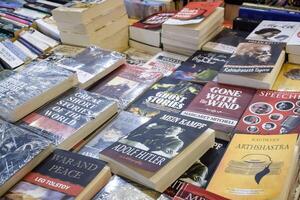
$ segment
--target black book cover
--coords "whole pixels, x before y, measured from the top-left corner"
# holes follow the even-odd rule
[[[254,20],[243,18],[238,17],[233,20],[233,30],[236,30],[248,32],[252,32],[261,22],[261,20]]]

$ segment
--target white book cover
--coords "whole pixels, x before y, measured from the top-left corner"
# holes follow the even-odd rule
[[[28,17],[36,19],[46,18],[44,17],[48,16],[47,14],[37,11],[25,8],[19,8],[15,10],[14,9],[14,13],[22,15]]]
[[[299,22],[278,21],[273,21],[265,20],[260,23],[250,35],[245,39],[249,40],[264,41],[274,42],[287,43],[300,26]]]
[[[28,42],[32,45],[37,48],[41,51],[45,51],[51,47],[43,41],[37,38],[32,37],[32,34],[30,32],[26,31],[25,31],[20,34],[20,37]]]
[[[36,59],[38,56],[32,52],[25,46],[17,40],[13,42],[14,44],[15,45],[23,51],[26,55],[32,59]]]
[[[34,29],[30,29],[29,32],[31,33],[32,37],[42,41],[51,47],[54,47],[58,45],[59,43],[59,42],[49,37]]]
[[[9,67],[13,69],[23,64],[24,62],[20,59],[7,48],[1,43],[0,44],[0,59],[6,63]]]

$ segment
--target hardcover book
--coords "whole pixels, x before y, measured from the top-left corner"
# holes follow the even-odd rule
[[[215,82],[208,82],[205,86],[192,102],[181,114],[187,116],[214,123],[209,127],[216,131],[216,137],[225,140],[229,140],[231,134],[252,98],[255,93],[255,90],[250,88],[246,88],[220,84]]]
[[[91,199],[96,193],[99,190],[109,181],[111,174],[109,167],[106,166],[106,163],[97,159],[87,157],[66,151],[57,149],[47,158],[24,178],[23,180],[10,189],[4,198],[11,199],[33,199],[46,200],[50,198],[57,200],[66,200],[64,199],[73,200],[73,199],[82,200]]]
[[[19,125],[36,133],[46,138],[52,142],[52,144],[59,146],[60,148],[69,150],[71,148],[81,140],[86,137],[115,114],[117,111],[117,105],[112,101],[100,96],[100,95],[80,89],[71,89],[53,101],[23,118],[19,124]]]
[[[41,62],[37,62],[30,65],[13,75],[1,81],[0,82],[0,117],[8,121],[15,122],[23,117],[27,115],[47,102],[51,100],[64,92],[69,89],[77,83],[77,78],[75,74],[70,71],[63,68],[54,63],[43,61]]]
[[[277,134],[298,133],[300,130],[300,93],[298,92],[279,91],[267,90],[258,90],[241,118],[236,128],[235,132],[253,134],[263,134],[261,135]]]
[[[164,76],[168,76],[172,73],[180,66],[182,62],[186,60],[188,57],[177,54],[166,52],[161,52],[156,55],[144,65],[142,66],[145,68],[162,73]]]
[[[276,80],[274,86],[273,84],[272,90],[285,91],[295,91],[293,92],[299,91],[300,93],[300,89],[298,86],[300,83],[300,66],[288,63],[284,64]]]
[[[177,79],[195,82],[202,83],[206,83],[206,82],[214,80],[215,77],[231,56],[230,54],[218,53],[211,52],[207,51],[206,51],[201,50],[197,51],[177,68],[177,69],[172,75],[173,77]]]
[[[144,69],[145,68],[124,65],[120,67],[120,68],[113,72],[102,81],[98,85],[96,82],[95,86],[89,90],[99,94],[100,94],[106,97],[114,100],[118,102],[119,109],[125,109],[136,99],[141,95],[150,87],[162,77],[161,73],[150,70]]]
[[[296,32],[300,25],[298,22],[275,21],[274,21],[265,20],[260,23],[246,39],[248,40],[263,41],[273,42],[286,43],[291,39],[292,35]]]
[[[158,114],[162,111],[173,113],[179,113],[184,110],[199,92],[203,86],[189,82],[179,80],[168,77],[165,77],[155,84],[129,107],[127,110],[130,112],[143,116],[152,117]]]
[[[0,120],[0,137],[1,139],[0,146],[0,197],[15,184],[24,176],[29,172],[45,158],[51,153],[52,149],[49,142],[44,138],[4,121]]]
[[[245,38],[250,34],[247,32],[229,29],[225,28],[215,37],[210,41],[205,44],[202,48],[203,50],[208,51],[223,53],[227,53],[231,54],[235,52],[238,45],[245,40]]]
[[[125,63],[125,58],[119,53],[114,51],[110,51],[98,48],[94,46],[90,46],[83,51],[77,54],[73,57],[65,58],[58,60],[58,63],[62,64],[65,68],[71,70],[76,71],[79,81],[81,88],[86,88],[90,86],[94,83],[102,78],[120,66]]]
[[[178,114],[161,113],[136,129],[129,134],[100,153],[100,158],[108,163],[114,173],[125,177],[144,185],[157,191],[162,192],[173,182],[202,155],[214,144],[214,134],[213,130],[209,129],[210,124],[200,120],[195,121],[194,119],[182,116]]]
[[[94,138],[90,140],[87,144],[80,149],[78,153],[87,156],[95,158],[99,158],[99,154],[105,149],[123,137],[127,136],[128,134],[149,120],[149,118],[138,116],[134,114],[124,111],[122,111],[115,119],[102,129],[100,129]]]
[[[117,199],[128,200],[136,199],[145,200],[155,200],[159,197],[160,193],[145,187],[139,184],[133,182],[127,179],[114,175],[110,180],[106,186],[100,191],[98,192],[92,200],[119,200]]]
[[[236,134],[233,138],[221,162],[208,186],[207,190],[230,199],[239,200],[253,200],[274,199],[278,200],[287,199],[291,184],[296,174],[297,163],[297,159],[299,155],[297,143],[298,134],[280,135],[264,135],[254,135]]]

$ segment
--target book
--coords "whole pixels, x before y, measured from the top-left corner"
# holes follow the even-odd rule
[[[23,64],[24,64],[24,62],[8,48],[2,43],[0,43],[0,62],[8,69],[14,69],[18,67]]]
[[[59,200],[68,199],[79,199],[77,200],[91,199],[96,193],[99,190],[109,181],[111,174],[109,167],[106,166],[106,163],[97,159],[87,157],[67,151],[57,149],[39,165],[12,188],[9,191],[4,197],[8,199],[39,199],[44,200],[49,199],[49,197]]]
[[[204,87],[194,99],[188,106],[181,114],[187,116],[206,121],[214,123],[209,127],[216,131],[216,137],[222,139],[226,140],[230,140],[231,134],[245,110],[255,93],[255,90],[250,88],[231,86],[233,85],[225,85],[214,82],[208,82]]]
[[[294,33],[296,32],[299,27],[300,23],[296,22],[276,21],[263,20],[249,35],[246,39],[248,40],[265,41],[274,42],[285,43],[289,41]]]
[[[89,90],[113,100],[119,103],[118,104],[119,108],[123,110],[127,108],[131,103],[141,95],[150,87],[162,77],[161,73],[139,67],[138,67],[124,65],[120,67],[120,68],[113,72],[102,81],[97,84],[97,83]]]
[[[288,54],[288,62],[294,64],[298,64],[299,66],[300,62],[300,55],[292,54]]]
[[[161,47],[161,27],[163,23],[175,14],[176,13],[156,13],[141,20],[133,24],[133,25],[129,26],[130,36],[131,39],[145,44],[157,47]]]
[[[79,82],[80,83],[79,87],[86,88],[90,86],[120,66],[125,63],[125,59],[123,55],[117,52],[102,49],[95,46],[88,46],[85,50],[80,52],[74,56],[59,59],[56,61],[65,68],[76,72],[78,76]],[[55,53],[54,56],[55,58]]]
[[[104,150],[100,154],[100,158],[108,163],[114,173],[128,178],[133,181],[137,182],[157,191],[162,192],[172,183],[203,154],[214,144],[214,134],[213,130],[209,129],[210,124],[200,120],[195,121],[194,119],[182,116],[178,114],[161,113],[133,131],[128,135]]]
[[[205,44],[202,48],[202,50],[216,52],[223,53],[227,53],[231,54],[235,52],[238,45],[245,40],[245,39],[249,34],[249,32],[234,30],[226,28],[224,28],[219,34],[210,41]]]
[[[234,30],[242,31],[251,32],[260,24],[261,20],[257,20],[253,19],[251,20],[247,18],[236,17],[233,21],[233,30]]]
[[[236,127],[235,132],[253,134],[269,135],[270,134],[279,134],[298,133],[300,129],[300,118],[299,114],[300,112],[300,93],[298,92],[279,91],[267,90],[258,90],[247,108],[244,113]]]
[[[286,52],[289,54],[299,55],[300,45],[300,25],[298,28],[287,43],[286,48]]]
[[[273,85],[280,70],[284,62],[285,58],[285,53],[283,49],[283,44],[268,43],[262,42],[248,42],[244,43],[240,43],[235,53],[231,57],[221,70],[218,76],[218,80],[220,83],[236,85],[240,86],[251,87],[261,89],[270,89]]]
[[[1,129],[0,134],[1,140],[0,147],[1,151],[0,172],[0,197],[15,184],[20,180],[45,158],[51,153],[52,149],[49,142],[45,139],[29,131],[20,128],[14,125],[4,121],[0,120],[0,125]]]
[[[187,59],[187,58],[188,57],[177,54],[166,52],[161,52],[157,54],[145,64],[142,66],[145,68],[162,73],[164,76],[168,76],[176,70],[181,64],[181,63]]]
[[[157,192],[141,185],[124,178],[122,178],[116,175],[114,175],[110,180],[106,186],[93,197],[93,200],[103,200],[122,199],[127,200],[134,199],[151,200],[155,200],[159,197],[160,193]]]
[[[35,21],[39,30],[46,35],[59,41],[60,39],[59,33],[60,33],[55,21],[54,21],[53,17],[47,17],[49,18],[39,19]]]
[[[272,90],[285,91],[292,91],[297,92],[295,91],[300,91],[299,87],[296,86],[300,83],[300,66],[288,63],[287,63],[285,64],[284,64],[274,84],[272,88]]]
[[[154,56],[154,54],[150,54],[144,51],[139,50],[134,48],[129,48],[129,49],[124,52],[124,53],[126,56],[126,64],[132,66],[136,66],[141,67],[147,62]]]
[[[18,125],[46,138],[51,141],[51,143],[59,147],[59,148],[68,150],[70,149],[81,140],[85,138],[110,118],[117,112],[117,108],[116,103],[101,96],[81,89],[72,89],[70,90],[48,104],[30,114],[22,119]]]
[[[0,73],[0,81],[5,79],[12,75],[13,75],[17,72],[16,71],[10,70],[1,70]]]
[[[51,50],[50,53],[50,58],[56,61],[57,60],[61,59],[59,58],[70,57],[74,57],[78,54],[85,50],[85,48],[77,46],[67,45],[62,45],[64,44],[60,45],[59,45]]]
[[[182,200],[197,199],[214,200],[227,200],[229,199],[220,196],[201,188],[195,186],[190,184],[186,184],[176,195],[173,199],[174,200]]]
[[[202,83],[206,83],[206,82],[214,80],[218,73],[225,64],[229,59],[231,55],[230,54],[218,53],[208,51],[198,50],[190,57],[178,67],[176,71],[172,74],[173,77],[177,79],[195,82]]]
[[[243,199],[254,200],[267,199],[287,199],[289,192],[289,188],[295,176],[297,157],[299,155],[297,143],[298,134],[282,135],[254,135],[236,134],[233,138],[221,162],[208,186],[207,190],[213,192],[226,198],[238,200]]]
[[[30,61],[31,59],[17,46],[12,42],[9,40],[5,40],[1,42],[6,48],[7,48],[15,55],[25,63]]]
[[[193,185],[199,188],[206,188],[208,184],[220,162],[223,156],[228,145],[228,142],[223,140],[217,139],[216,138],[214,146],[211,148],[197,161],[187,170],[182,174],[180,178],[175,181],[161,196],[161,198],[172,198],[187,184]]]
[[[140,51],[143,51],[149,54],[156,54],[161,52],[162,50],[162,48],[160,48],[152,46],[145,44],[129,39],[129,46],[132,48],[136,49]]]
[[[97,132],[95,137],[91,139],[88,143],[79,150],[78,153],[87,156],[95,158],[99,158],[99,154],[105,149],[123,137],[127,136],[129,133],[148,121],[150,119],[149,118],[136,115],[125,111],[121,111],[115,119]]]
[[[17,40],[16,40],[13,42],[15,46],[16,46],[20,49],[21,49],[23,53],[24,53],[32,60],[36,59],[38,56],[38,55],[33,52],[25,46],[20,42]]]
[[[68,70],[66,70],[59,66],[55,63],[46,62],[45,60],[40,62],[36,62],[19,71],[19,72],[1,81],[0,82],[0,117],[6,120],[11,122],[15,122],[27,115],[47,102],[51,100],[64,92],[69,89],[77,83],[77,78],[75,74]]]
[[[155,116],[161,112],[164,111],[172,113],[179,113],[185,109],[190,103],[202,88],[203,86],[194,83],[183,81],[176,79],[171,78],[173,77],[165,77],[159,81],[155,84],[139,98],[128,107],[127,111],[134,113],[141,116],[151,117]]]

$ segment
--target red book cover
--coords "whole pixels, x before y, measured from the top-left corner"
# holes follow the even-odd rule
[[[161,29],[162,24],[175,14],[174,12],[167,12],[163,13],[157,13],[149,16],[133,24],[133,26],[144,29],[148,29],[153,30]]]
[[[258,90],[255,95],[245,112],[241,118],[236,128],[235,133],[261,134],[265,135],[270,134],[276,134],[299,133],[300,129],[300,92],[277,91],[269,90]]]
[[[205,190],[205,189],[195,186],[191,184],[186,184],[184,188],[176,194],[176,196],[172,199],[175,200],[228,200],[228,199]]]
[[[228,133],[232,132],[237,124],[241,116],[247,107],[253,96],[256,90],[252,89],[221,84],[214,82],[208,82],[205,86],[201,91],[182,114],[188,116],[200,119],[206,121],[213,122],[212,129]]]

